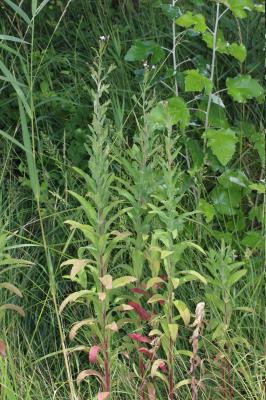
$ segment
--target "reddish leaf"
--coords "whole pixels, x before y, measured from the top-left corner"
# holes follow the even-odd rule
[[[91,363],[95,363],[96,361],[98,352],[101,350],[101,347],[97,345],[93,346],[92,346],[89,353],[89,360]]]
[[[97,400],[104,400],[108,399],[108,398],[110,394],[110,392],[100,392],[99,391]]]
[[[146,320],[146,321],[150,320],[151,316],[140,306],[140,304],[133,302],[129,302],[128,305],[132,306],[137,314],[142,318],[140,319]]]
[[[138,333],[132,333],[127,335],[129,336],[129,337],[134,340],[142,343],[149,343],[152,341],[149,338]]]
[[[159,368],[165,373],[167,373],[167,368],[165,362],[161,362],[159,365]]]
[[[148,392],[148,394],[149,400],[155,400],[156,398],[156,393],[154,385],[151,383],[147,383],[146,388],[147,386]]]
[[[142,347],[138,349],[138,352],[142,353],[147,357],[150,359],[153,357],[153,352],[144,347]]]
[[[149,295],[145,290],[138,288],[131,288],[130,291],[134,293],[141,294],[145,296],[149,296]]]
[[[5,357],[6,357],[6,345],[4,341],[2,340],[0,340],[0,356]]]

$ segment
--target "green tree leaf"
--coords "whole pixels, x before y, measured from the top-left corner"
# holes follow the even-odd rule
[[[224,166],[231,160],[234,154],[235,150],[235,146],[238,140],[234,131],[229,128],[227,129],[214,129],[210,128],[202,136],[207,139],[207,144],[211,149],[213,153]]]
[[[163,57],[164,55],[164,50],[161,48],[162,47],[153,41],[144,41],[136,40],[135,42],[128,51],[125,56],[125,60],[129,62],[142,61],[143,61],[149,58],[151,63],[154,64],[158,63]]]
[[[232,188],[229,190],[224,188],[220,185],[216,185],[216,187],[212,190],[211,195],[212,202],[214,206],[216,211],[223,215],[228,215],[230,216],[235,214],[236,212],[236,208],[240,206],[239,205],[241,200],[241,190],[238,188]]]
[[[187,11],[186,13],[181,16],[176,20],[176,24],[180,26],[185,28],[189,28],[193,27],[194,31],[202,33],[206,31],[207,27],[205,20],[205,17],[201,14],[195,14],[193,15],[191,11]]]
[[[226,83],[228,94],[232,96],[234,100],[241,103],[245,103],[249,99],[262,97],[264,93],[264,90],[257,80],[253,79],[250,75],[239,75],[234,78],[227,78]]]
[[[165,129],[167,126],[172,125],[180,124],[180,126],[183,130],[189,123],[190,117],[189,111],[183,99],[179,97],[174,97],[167,100],[159,102],[151,111],[148,117],[148,121],[150,125],[152,130],[157,130],[155,129],[161,130]]]
[[[245,61],[247,54],[246,47],[242,44],[238,45],[237,43],[232,43],[229,47],[229,54],[231,55],[242,63],[243,62]]]
[[[187,70],[183,73],[185,73],[185,91],[188,92],[200,92],[205,89],[206,94],[210,93],[212,89],[212,82],[206,77],[201,74],[200,74],[198,70],[194,69],[195,70]]]
[[[215,214],[215,210],[213,206],[204,199],[200,199],[198,209],[204,214],[207,223],[211,222]]]
[[[221,2],[230,8],[230,9],[236,17],[241,18],[246,18],[247,16],[247,11],[251,11],[254,7],[254,4],[252,0],[222,0]]]

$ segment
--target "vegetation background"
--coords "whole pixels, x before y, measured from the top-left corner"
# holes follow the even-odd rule
[[[28,399],[156,399],[265,399],[265,323],[264,319],[265,297],[265,224],[265,148],[263,102],[264,65],[263,61],[265,16],[264,3],[258,0],[187,1],[75,0],[0,0],[0,278],[0,398],[4,400]]]

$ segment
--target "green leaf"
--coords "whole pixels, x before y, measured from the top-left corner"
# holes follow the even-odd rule
[[[171,4],[160,4],[160,7],[165,15],[170,18],[172,19],[176,18],[180,16],[181,12],[180,8]]]
[[[213,206],[204,199],[200,199],[198,208],[204,215],[206,219],[207,224],[208,223],[212,221],[215,214],[215,210]]]
[[[226,83],[228,94],[232,96],[234,100],[241,103],[245,103],[248,99],[257,98],[261,98],[264,93],[263,87],[259,84],[257,80],[253,79],[250,75],[239,75],[234,78],[227,78]]]
[[[234,131],[229,128],[227,129],[214,129],[210,128],[202,136],[207,139],[207,146],[210,147],[213,153],[224,166],[231,160],[234,154],[235,150],[236,144],[238,140]]]
[[[164,55],[164,50],[161,48],[162,47],[153,41],[144,41],[136,40],[134,44],[130,48],[125,56],[125,61],[131,62],[140,61],[144,61],[149,58],[151,63],[154,64],[158,63],[163,57]]]
[[[225,40],[223,32],[224,31],[218,30],[217,34],[216,43],[216,52],[218,52],[222,54],[228,54],[229,52],[229,48],[230,44]],[[209,32],[205,32],[202,36],[203,41],[206,43],[208,48],[213,49],[213,44],[214,38],[213,34]]]
[[[247,17],[247,11],[251,11],[254,7],[254,4],[252,0],[222,0],[220,1],[228,7],[229,7],[235,16],[242,19]]]
[[[190,322],[190,318],[191,318],[189,309],[188,308],[184,302],[180,300],[176,300],[175,299],[174,304],[178,311],[180,315],[184,322],[185,326],[188,326]]]
[[[198,280],[204,284],[207,285],[207,281],[205,277],[198,272],[193,270],[186,270],[179,273],[187,275],[184,278],[180,278],[181,284],[182,283],[188,282],[194,280]],[[181,280],[182,279],[182,282]]]
[[[167,100],[159,102],[150,112],[148,117],[148,121],[150,125],[152,130],[162,130],[166,128],[170,125],[180,124],[180,126],[183,130],[189,123],[190,117],[189,111],[183,99],[179,97],[174,97]]]
[[[178,332],[178,325],[176,324],[168,324],[168,328],[169,330],[170,336],[173,342],[175,342],[177,338]]]
[[[146,302],[150,304],[151,304],[161,301],[165,301],[165,299],[162,295],[158,294],[153,295],[150,299],[149,297],[149,300]]]
[[[207,27],[206,25],[205,18],[202,14],[195,14],[193,15],[191,11],[187,11],[186,13],[181,16],[176,20],[176,24],[180,26],[185,28],[189,28],[193,27],[193,30],[197,32],[203,33],[206,31]]]
[[[125,286],[138,280],[135,277],[131,276],[124,276],[113,280],[113,289]]]
[[[240,170],[227,169],[218,179],[218,181],[224,188],[229,189],[237,187],[244,189],[245,189],[245,191],[249,192],[249,186],[250,182],[246,175]]]
[[[28,16],[22,9],[21,7],[20,7],[10,0],[4,0],[6,4],[7,4],[23,19],[29,26],[31,23],[30,18]]]
[[[34,16],[36,12],[37,6],[37,0],[31,0],[32,12],[32,16]]]
[[[261,183],[253,183],[249,185],[249,188],[252,190],[256,191],[261,194],[264,194],[265,192],[265,185]]]
[[[214,206],[216,211],[223,215],[234,215],[236,212],[236,208],[239,207],[239,204],[241,200],[241,190],[238,188],[225,189],[220,185],[216,185],[216,187],[212,190],[211,195],[212,202]]]
[[[247,272],[247,270],[245,269],[241,270],[240,270],[232,274],[228,279],[226,283],[226,286],[230,288],[232,286],[240,280]]]
[[[0,40],[8,41],[17,42],[15,43],[20,43],[29,44],[29,43],[17,37],[8,35],[0,34]]]
[[[237,43],[232,43],[229,47],[229,54],[231,55],[242,63],[243,62],[245,61],[247,54],[246,47],[242,44],[238,45]]]
[[[147,290],[154,286],[154,285],[162,283],[166,283],[165,282],[162,278],[158,277],[152,277],[154,278],[150,278],[147,282],[146,287]]]
[[[209,112],[208,122],[210,127],[221,128],[229,128],[229,124],[227,118],[225,109],[222,100],[217,96],[213,94],[212,93],[211,98],[212,100]],[[200,103],[198,107],[198,111],[196,112],[196,116],[203,122],[205,122],[206,118],[206,113],[207,109],[208,101],[207,99],[203,99]]]
[[[241,243],[243,246],[248,247],[253,249],[259,247],[259,248],[262,247],[263,249],[263,236],[257,231],[249,231],[242,240]]]
[[[212,89],[212,82],[206,77],[199,73],[200,72],[196,69],[192,70],[187,70],[184,72],[185,76],[185,91],[188,92],[200,92],[205,89],[206,94],[210,93]]]

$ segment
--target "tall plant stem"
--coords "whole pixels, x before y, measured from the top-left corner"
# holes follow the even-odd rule
[[[215,66],[216,60],[216,54],[217,36],[219,23],[220,15],[220,3],[217,3],[216,8],[216,16],[214,29],[213,36],[213,48],[212,55],[211,72],[210,79],[213,85],[214,81]],[[206,112],[205,127],[205,132],[208,128],[209,124],[209,118],[210,110],[212,99],[212,89],[209,94],[207,108]],[[205,158],[206,148],[206,139],[204,139],[204,156]]]
[[[174,77],[175,93],[177,97],[179,93],[177,80],[176,75],[177,69],[176,50],[176,28],[175,17],[172,22],[172,38],[173,42],[172,49],[173,65],[174,73]],[[177,0],[172,0],[172,5],[174,9]]]

